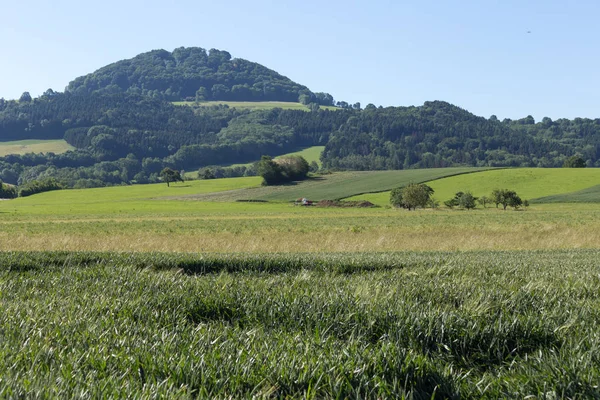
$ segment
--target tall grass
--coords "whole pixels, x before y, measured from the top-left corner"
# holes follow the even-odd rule
[[[94,253],[0,253],[0,398],[86,397],[265,398],[423,398],[591,398],[600,396],[597,379],[600,374],[600,251],[567,251],[533,252],[313,254],[259,256],[240,254],[221,255]]]

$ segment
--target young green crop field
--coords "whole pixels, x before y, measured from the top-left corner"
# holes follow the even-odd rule
[[[535,203],[600,203],[600,185],[595,186],[589,187],[581,190],[565,193],[554,195],[547,196],[535,199]]]
[[[75,149],[64,140],[22,140],[18,141],[0,142],[0,157],[2,157],[11,154],[16,154],[20,155],[28,153],[45,153],[52,152],[58,154]]]
[[[476,196],[489,196],[494,189],[511,189],[516,191],[522,199],[532,200],[548,196],[562,195],[553,202],[570,202],[567,194],[581,190],[588,189],[584,192],[587,203],[591,200],[599,201],[598,192],[587,188],[600,185],[600,169],[591,168],[585,169],[557,168],[522,168],[518,169],[512,169],[492,170],[470,174],[454,176],[431,181],[426,183],[435,190],[434,197],[441,202],[452,198],[457,191],[469,191]],[[390,192],[383,192],[352,197],[347,200],[367,200],[380,205],[389,204]],[[550,202],[551,198],[539,201]]]
[[[309,111],[309,108],[305,105],[301,103],[289,102],[266,101],[264,102],[247,102],[225,101],[190,102],[181,101],[183,102],[173,102],[173,104],[181,106],[196,106],[203,107],[221,105],[226,105],[231,108],[243,109],[258,110],[278,108],[296,110]],[[319,108],[334,111],[340,109],[332,106],[321,106]]]
[[[225,254],[212,256],[184,254],[36,253],[0,253],[0,398],[344,398],[412,398],[416,399],[473,398],[598,398],[600,369],[600,252],[596,250],[525,252],[459,252],[269,255]]]
[[[258,188],[218,193],[203,193],[199,195],[190,195],[173,198],[178,200],[219,201],[259,200],[263,201],[290,202],[300,198],[308,198],[315,201],[339,199],[363,193],[389,190],[395,187],[405,185],[412,182],[418,183],[452,175],[476,172],[485,170],[485,168],[461,167],[449,168],[392,171],[367,171],[340,172],[326,175],[318,175],[310,179],[285,185]]]
[[[507,173],[505,188],[511,188],[513,170],[438,169],[422,170],[340,173],[279,188],[262,188],[258,177],[196,181],[48,192],[0,203],[0,398],[152,397],[179,398],[442,398],[600,398],[600,335],[600,203],[535,203],[521,212],[491,208],[468,211],[441,208],[406,211],[385,206],[376,208],[328,208],[295,206],[287,201],[297,196],[336,198],[395,187],[411,182],[438,182],[492,173]],[[567,194],[584,184],[593,187],[594,171],[562,177]],[[559,173],[550,178],[529,180],[549,186]],[[267,202],[242,202],[235,198],[274,199]]]

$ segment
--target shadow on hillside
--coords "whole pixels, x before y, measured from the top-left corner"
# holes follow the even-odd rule
[[[189,185],[174,186],[170,186],[170,188],[187,188],[192,186],[188,184]]]
[[[317,181],[315,182],[327,180],[325,178],[318,176],[320,177],[307,177],[307,178],[303,180],[287,182],[276,185],[272,185],[275,186],[282,187],[291,186],[295,186],[301,183],[306,182],[315,181]]]

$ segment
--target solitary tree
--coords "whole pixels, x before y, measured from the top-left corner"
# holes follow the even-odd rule
[[[405,208],[409,210],[414,209],[417,207],[426,207],[434,191],[432,188],[424,184],[410,184],[406,186],[392,190],[390,197],[390,201],[393,206]]]
[[[564,165],[563,163],[563,168],[585,168],[586,166],[586,161],[579,155],[574,155],[565,160]]]
[[[162,179],[166,182],[169,187],[171,182],[179,181],[184,182],[179,171],[166,167],[161,171],[160,175]]]

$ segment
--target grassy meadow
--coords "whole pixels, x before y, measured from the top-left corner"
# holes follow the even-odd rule
[[[191,199],[201,201],[226,201],[255,200],[275,202],[289,202],[304,197],[314,200],[334,200],[369,192],[387,190],[413,182],[418,183],[458,174],[466,174],[485,170],[485,168],[461,167],[449,168],[391,171],[364,171],[341,172],[315,176],[309,179],[284,185],[249,189],[236,191],[215,193],[204,193],[197,195],[174,197],[174,199],[180,200]]]
[[[469,188],[455,187],[445,181],[469,183],[477,196],[493,185],[556,196],[594,190],[596,170],[543,170],[537,178],[531,170],[483,170],[453,169],[338,173],[280,188],[262,188],[257,177],[90,189],[53,191],[0,203],[0,398],[54,398],[98,397],[119,398],[418,398],[600,398],[600,335],[600,203],[536,202],[522,212],[490,208],[467,211],[441,208],[410,211],[389,208],[386,193],[359,196],[382,196],[380,208],[296,207],[288,201],[297,197],[338,198],[387,189],[411,182],[429,182],[439,195]]]
[[[562,202],[567,203],[571,202],[569,193],[584,190],[586,191],[579,195],[581,200],[586,194],[585,199],[600,201],[600,196],[593,198],[594,194],[599,194],[598,189],[591,189],[592,187],[600,185],[600,169],[542,168],[521,168],[515,169],[490,170],[473,174],[468,174],[441,178],[426,183],[435,191],[434,197],[441,202],[452,198],[457,191],[469,191],[475,196],[489,196],[493,190],[499,188],[513,189],[524,199],[532,200],[549,197],[545,200],[540,199],[540,202]],[[389,192],[373,193],[349,198],[348,200],[367,200],[380,205],[389,204]],[[561,196],[553,201],[550,196]]]
[[[325,146],[312,146],[298,151],[286,154],[287,155],[295,155],[302,156],[308,163],[315,162],[321,167],[322,163],[320,159],[321,154],[325,148]],[[282,156],[278,156],[277,158]]]
[[[20,155],[28,153],[47,153],[52,152],[58,154],[75,149],[64,140],[22,140],[18,141],[0,142],[0,157],[2,157],[11,154],[16,154]]]
[[[218,101],[194,102],[188,102],[182,101],[180,102],[173,102],[173,104],[181,106],[197,106],[202,107],[222,105],[226,105],[231,108],[255,110],[260,110],[278,108],[294,110],[311,111],[305,104],[294,102],[281,102],[275,101],[253,102],[227,101]],[[320,106],[321,109],[332,110],[334,111],[339,109],[337,107],[329,106]]]

